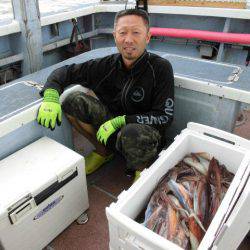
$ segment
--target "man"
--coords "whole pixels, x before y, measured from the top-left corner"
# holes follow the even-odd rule
[[[63,110],[73,126],[93,143],[96,149],[86,157],[86,173],[90,174],[112,158],[112,152],[116,150],[122,154],[126,160],[128,169],[141,170],[150,164],[164,144],[164,132],[166,127],[170,125],[173,119],[174,99],[174,79],[171,64],[166,60],[156,55],[147,52],[146,47],[150,40],[149,21],[147,13],[142,10],[131,9],[118,12],[115,18],[113,35],[118,49],[120,53],[93,60],[80,64],[67,65],[56,70],[49,76],[43,90],[44,99],[39,111],[37,120],[42,125],[53,130],[57,119],[61,123],[61,107],[59,101],[59,96],[63,91],[65,87],[73,83],[82,85],[92,90],[97,98],[82,92],[76,92],[69,95],[62,104]]]

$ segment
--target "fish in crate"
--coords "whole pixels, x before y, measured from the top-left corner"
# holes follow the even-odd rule
[[[233,174],[228,171],[224,165],[220,165],[218,161],[205,152],[193,153],[187,155],[162,178],[153,193],[146,209],[143,225],[165,238],[185,249],[197,249],[219,206],[234,176]]]

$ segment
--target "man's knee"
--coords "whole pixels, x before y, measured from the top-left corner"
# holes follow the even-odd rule
[[[85,96],[86,94],[82,92],[78,91],[77,91],[68,95],[65,99],[62,105],[62,108],[65,113],[72,117],[74,117],[78,119],[78,120],[83,117],[83,114],[87,114],[88,109],[87,108],[87,104],[88,106]]]
[[[121,136],[123,137],[130,138],[132,140],[136,138],[137,137],[138,137],[140,129],[141,128],[136,125],[138,124],[129,124],[125,126],[124,126],[121,131]]]
[[[101,124],[107,120],[111,116],[109,113],[107,108],[97,99],[91,95],[78,91],[71,94],[67,97],[63,103],[63,111],[69,115],[74,117],[78,120],[84,123],[91,124],[96,128],[94,129],[98,129]]]
[[[139,146],[142,144],[144,145],[146,142],[146,145],[154,146],[155,143],[160,141],[161,137],[158,131],[152,127],[147,125],[137,124],[133,123],[125,126],[121,129],[121,140],[126,140],[128,144],[135,144]]]
[[[121,129],[119,137],[117,141],[117,147],[119,151],[121,151],[124,156],[132,165],[139,164],[146,162],[150,160],[156,156],[159,148],[161,137],[158,131],[150,126],[138,124],[128,124]]]

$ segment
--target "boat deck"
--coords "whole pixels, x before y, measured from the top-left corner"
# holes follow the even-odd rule
[[[54,239],[46,250],[64,250],[68,249],[81,250],[81,249],[88,250],[107,250],[109,242],[108,222],[105,213],[105,207],[109,206],[113,202],[115,202],[120,192],[129,188],[132,184],[133,180],[125,175],[124,172],[125,163],[121,156],[116,155],[112,162],[107,164],[91,175],[87,177],[88,187],[90,206],[88,210],[89,221],[84,225],[79,225],[75,222],[73,223],[55,239]],[[239,119],[238,124],[235,128],[234,133],[249,140],[250,138],[250,110],[242,111],[242,115]],[[74,141],[76,149],[79,153],[82,153],[84,149],[83,138],[74,130]],[[247,236],[239,248],[239,250],[245,250],[249,249],[250,243],[250,238]]]

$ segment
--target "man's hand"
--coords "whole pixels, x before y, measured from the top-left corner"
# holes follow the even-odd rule
[[[38,123],[47,128],[49,128],[52,130],[54,130],[56,122],[57,120],[57,124],[60,125],[62,120],[62,113],[61,106],[59,102],[59,94],[57,90],[53,89],[46,89],[44,93],[44,96],[43,101],[39,109],[37,119]]]
[[[106,145],[108,139],[110,135],[114,133],[118,128],[120,128],[126,124],[125,119],[125,115],[123,116],[118,116],[108,121],[101,125],[97,133],[97,137],[98,141],[99,141],[105,145]]]

